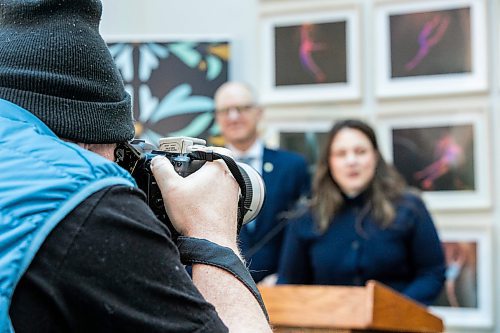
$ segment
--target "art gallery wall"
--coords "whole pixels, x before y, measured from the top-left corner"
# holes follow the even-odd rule
[[[233,41],[231,71],[234,78],[257,82],[257,51],[255,47],[257,40],[256,30],[257,26],[258,0],[233,1],[229,0],[204,1],[198,0],[187,0],[179,2],[152,0],[135,1],[131,0],[103,0],[103,14],[101,30],[104,36],[157,36],[163,39],[189,39],[200,38],[204,39],[229,38]]]
[[[464,322],[464,325],[452,325],[446,332],[491,333],[500,333],[500,325],[494,318],[500,318],[500,256],[496,255],[500,239],[500,211],[498,204],[500,189],[500,103],[500,38],[498,18],[500,13],[500,0],[481,0],[485,7],[485,48],[487,80],[487,88],[480,91],[457,93],[428,94],[380,98],[377,93],[380,62],[377,56],[380,40],[376,33],[377,11],[385,5],[422,3],[414,0],[235,0],[187,0],[179,2],[156,0],[144,0],[140,2],[129,0],[104,0],[104,12],[101,29],[104,36],[120,36],[130,38],[144,36],[151,36],[183,38],[226,38],[231,41],[230,77],[251,83],[263,95],[269,92],[268,86],[270,74],[266,66],[268,51],[266,26],[281,16],[298,16],[311,12],[342,12],[356,10],[358,17],[357,26],[359,54],[356,65],[359,76],[359,98],[306,98],[292,102],[267,100],[263,134],[270,144],[279,145],[279,132],[303,130],[307,123],[312,130],[323,131],[337,119],[348,117],[362,118],[372,123],[377,129],[385,154],[389,154],[390,146],[391,126],[406,122],[413,125],[423,121],[423,127],[432,126],[434,121],[441,125],[443,119],[458,126],[464,117],[482,131],[476,139],[477,156],[484,188],[484,196],[435,198],[431,195],[429,205],[441,233],[452,242],[467,234],[475,241],[484,245],[480,253],[482,262],[493,267],[484,271],[488,285],[482,287],[488,292],[485,307],[479,315],[473,311],[469,312],[445,313],[455,322]],[[464,243],[471,242],[465,236]]]

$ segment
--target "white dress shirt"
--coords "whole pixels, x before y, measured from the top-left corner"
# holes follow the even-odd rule
[[[247,163],[251,166],[261,174],[262,174],[262,167],[263,159],[264,145],[261,140],[257,140],[247,151],[243,151],[236,149],[233,145],[228,145],[227,148],[231,150],[236,161],[241,162],[245,159],[251,160]]]

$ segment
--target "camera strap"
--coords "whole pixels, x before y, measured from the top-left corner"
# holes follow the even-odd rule
[[[221,159],[225,162],[228,168],[237,182],[240,188],[241,194],[239,199],[238,220],[237,233],[239,234],[243,223],[243,219],[249,208],[242,204],[245,200],[247,194],[246,189],[245,182],[242,174],[236,162],[231,157],[211,151],[200,151],[191,152],[189,155],[192,159],[208,161],[209,162],[216,160]]]
[[[255,297],[268,321],[269,317],[260,293],[252,277],[242,261],[230,248],[222,246],[205,239],[195,238],[191,237],[179,236],[177,240],[177,244],[181,257],[181,262],[186,265],[199,264],[204,264],[218,267],[230,273],[245,285],[245,286]]]

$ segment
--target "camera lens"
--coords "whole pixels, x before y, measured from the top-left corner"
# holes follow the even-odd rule
[[[265,186],[262,178],[256,170],[252,167],[247,164],[241,163],[237,163],[239,169],[243,177],[245,183],[246,191],[246,195],[244,203],[245,207],[249,208],[244,217],[242,223],[245,224],[255,219],[262,207],[264,201],[265,195]]]

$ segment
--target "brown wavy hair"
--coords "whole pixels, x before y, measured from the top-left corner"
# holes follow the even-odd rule
[[[368,211],[382,227],[387,227],[392,223],[395,217],[395,210],[393,202],[402,196],[406,188],[406,183],[400,174],[391,166],[387,164],[380,153],[374,131],[369,125],[359,120],[350,119],[336,122],[330,131],[324,148],[317,166],[313,181],[313,188],[311,204],[312,211],[315,216],[318,229],[322,232],[326,231],[336,213],[340,210],[344,203],[342,192],[338,185],[334,180],[329,168],[330,148],[333,141],[340,130],[347,128],[358,130],[364,134],[372,144],[378,158],[378,162],[376,166],[375,174],[366,192],[368,196]]]

